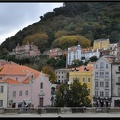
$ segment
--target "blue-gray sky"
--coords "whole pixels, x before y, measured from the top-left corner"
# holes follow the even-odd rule
[[[5,41],[6,38],[13,36],[20,30],[21,30],[25,27],[27,27],[27,26],[39,21],[40,19],[39,17],[44,15],[45,13],[53,11],[54,8],[58,8],[64,5],[63,4],[62,2],[34,2],[36,3],[32,2],[31,3],[29,2],[24,3],[26,2],[21,3],[23,2],[18,3],[16,2],[17,3],[10,2],[12,3],[4,2],[6,3],[1,2],[0,5],[0,44],[4,41]]]

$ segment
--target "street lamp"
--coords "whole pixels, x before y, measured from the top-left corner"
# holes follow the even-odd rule
[[[67,93],[66,89],[62,92],[64,92],[64,107],[66,107],[65,98],[65,97]]]
[[[53,94],[51,98],[52,103],[52,107],[53,107],[53,103],[54,99]]]

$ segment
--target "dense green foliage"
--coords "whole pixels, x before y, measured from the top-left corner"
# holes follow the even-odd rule
[[[64,83],[60,85],[60,89],[57,91],[55,101],[55,106],[57,107],[61,107],[65,106],[70,107],[81,107],[85,106],[86,107],[90,107],[91,105],[91,101],[88,97],[89,93],[88,95],[87,85],[85,82],[83,85],[80,83],[79,82],[77,78],[76,78],[73,83],[74,84],[70,84],[70,90],[69,87]],[[66,95],[64,92],[66,89]]]
[[[92,46],[94,40],[102,38],[109,38],[111,43],[114,43],[118,41],[120,37],[120,2],[64,2],[63,7],[53,9],[53,12],[49,12],[40,17],[40,21],[37,22],[24,28],[16,33],[16,35],[6,39],[0,46],[1,50],[1,54],[3,50],[5,53],[4,48],[5,48],[9,51],[10,51],[14,48],[15,48],[18,42],[19,42],[21,46],[26,40],[30,40],[28,39],[28,35],[32,40],[30,41],[34,41],[38,46],[41,50],[41,52],[52,47],[56,47],[54,40],[59,39],[60,39],[64,36],[83,36],[87,39],[90,40]],[[66,43],[63,47],[63,44],[59,44],[60,49],[61,48],[66,48],[67,44]],[[73,42],[73,43],[70,44],[71,46],[77,44]],[[53,41],[54,43],[55,45],[53,45]],[[85,46],[83,45],[83,47],[87,47]]]

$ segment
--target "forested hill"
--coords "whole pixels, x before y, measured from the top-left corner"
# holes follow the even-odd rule
[[[33,42],[36,46],[37,45],[42,52],[50,48],[59,47],[63,49],[73,45],[77,45],[78,43],[82,44],[82,47],[87,47],[91,45],[92,45],[93,41],[97,39],[105,38],[109,38],[110,42],[113,43],[117,42],[120,38],[120,2],[64,2],[62,7],[53,9],[53,12],[48,12],[42,16],[37,16],[40,17],[40,21],[26,27],[16,33],[16,35],[6,39],[1,45],[0,47],[1,51],[5,48],[9,51],[16,47],[17,43],[20,43],[20,45],[24,44],[27,41]]]

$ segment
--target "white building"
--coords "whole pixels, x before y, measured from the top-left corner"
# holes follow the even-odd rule
[[[106,56],[103,56],[97,60],[94,65],[93,78],[93,104],[94,102],[95,106],[102,107],[106,107],[111,106],[111,80],[112,80],[111,76],[112,72],[111,67],[113,65],[111,65],[114,60],[113,58],[109,56],[110,57]]]
[[[70,65],[72,65],[74,59],[76,59],[77,61],[77,59],[81,61],[82,59],[83,62],[88,61],[90,57],[95,56],[98,58],[100,57],[100,53],[98,49],[97,50],[93,50],[81,49],[81,46],[79,45],[77,46],[69,47],[68,50],[67,64]]]
[[[69,78],[69,72],[72,70],[70,69],[56,69],[55,72],[57,76],[57,78],[56,82],[59,83],[67,83]]]

